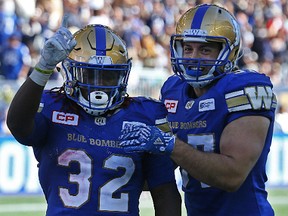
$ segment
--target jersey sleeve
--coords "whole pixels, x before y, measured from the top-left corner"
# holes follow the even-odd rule
[[[174,165],[172,161],[169,156],[163,155],[158,155],[150,154],[146,153],[143,158],[143,171],[144,177],[147,182],[149,189],[156,187],[163,184],[168,183],[175,181],[174,170]],[[170,131],[167,119],[167,114],[168,114],[167,110],[164,105],[161,101],[149,98],[141,97],[136,97],[135,100],[135,106],[133,107],[134,113],[133,119],[136,119],[147,125],[155,125],[161,129],[166,132]]]
[[[135,119],[141,119],[142,122],[148,125],[155,125],[159,126],[164,125],[167,123],[167,115],[168,113],[166,108],[164,104],[159,100],[147,97],[135,97],[134,99],[135,103],[133,109],[133,111]]]
[[[150,190],[160,185],[168,183],[175,182],[174,165],[172,161],[169,156],[165,155],[159,155],[149,154],[147,153],[143,159],[144,175]]]
[[[229,85],[228,81],[225,91],[225,99],[229,115],[228,116],[228,122],[230,122],[245,115],[261,115],[271,119],[273,118],[277,104],[277,100],[276,96],[273,91],[273,87],[271,82],[269,78],[263,74],[258,73],[254,72],[243,72],[241,71],[232,76],[233,84]]]
[[[177,86],[182,82],[180,78],[178,76],[174,75],[172,76],[170,76],[164,83],[161,88],[160,93],[159,99],[164,103],[164,101],[166,98],[167,100],[166,95],[172,92],[175,92],[175,86]]]

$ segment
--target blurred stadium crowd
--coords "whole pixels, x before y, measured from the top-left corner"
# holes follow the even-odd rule
[[[184,0],[55,0],[0,0],[0,81],[6,80],[20,82],[24,80],[31,71],[39,57],[39,53],[46,39],[50,37],[58,28],[64,13],[69,15],[68,23],[70,30],[74,32],[86,24],[95,23],[105,24],[116,30],[126,42],[130,56],[133,60],[133,64],[145,68],[163,68],[168,74],[172,74],[169,57],[170,57],[170,35],[175,31],[175,24],[179,16],[189,8],[202,3],[214,3],[223,5],[236,16],[241,26],[243,41],[243,53],[238,65],[243,68],[249,68],[269,75],[276,88],[284,88],[288,83],[288,0]],[[9,104],[14,93],[12,89],[6,85],[1,87],[0,102],[0,119],[4,120],[6,108]],[[279,109],[282,113],[287,114],[288,100],[284,99]],[[56,74],[50,79],[58,79],[60,75]]]

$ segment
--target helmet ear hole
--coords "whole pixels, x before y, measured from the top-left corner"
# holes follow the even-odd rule
[[[76,40],[77,44],[63,64],[67,86],[65,88],[65,92],[68,98],[74,101],[88,113],[92,115],[100,115],[108,111],[119,107],[124,100],[124,96],[126,95],[126,88],[131,67],[131,61],[128,57],[128,51],[125,43],[113,30],[108,27],[103,25],[96,24],[94,25],[88,25],[74,33],[74,39]],[[85,89],[85,96],[82,91]]]

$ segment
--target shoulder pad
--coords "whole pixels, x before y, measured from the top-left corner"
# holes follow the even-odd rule
[[[227,76],[225,85],[225,97],[226,103],[228,107],[229,112],[241,111],[246,110],[266,110],[275,109],[277,105],[277,101],[276,96],[273,91],[273,86],[270,80],[266,75],[258,73],[254,71],[240,71],[240,70],[233,74],[227,74]]]

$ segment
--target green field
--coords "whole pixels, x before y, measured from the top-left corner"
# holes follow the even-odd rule
[[[42,216],[45,214],[45,210],[46,206],[44,198],[41,196],[0,196],[0,216]],[[269,199],[275,211],[276,216],[288,216],[288,188],[278,188],[276,189],[269,189]],[[150,194],[146,192],[142,194],[140,201],[140,216],[150,216],[154,215],[151,200]],[[183,211],[182,215],[186,216],[186,214],[183,205]]]

